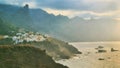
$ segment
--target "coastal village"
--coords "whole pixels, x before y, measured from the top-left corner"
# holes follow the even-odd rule
[[[19,33],[15,33],[17,34],[13,36],[5,35],[1,38],[4,39],[10,38],[14,43],[14,45],[17,44],[25,42],[29,43],[30,42],[41,42],[46,40],[46,37],[49,37],[46,35],[41,35],[40,33],[36,32],[37,33],[31,32],[17,32]]]
[[[15,43],[13,44],[23,43],[24,41],[27,42],[40,42],[45,40],[45,36],[44,38],[41,34],[37,33],[34,34],[33,32],[28,32],[30,33],[17,33],[16,36],[13,36],[12,39]]]

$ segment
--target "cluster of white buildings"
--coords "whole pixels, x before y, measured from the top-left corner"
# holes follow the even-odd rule
[[[30,33],[17,33],[16,36],[13,36],[12,39],[14,41],[14,45],[15,44],[26,42],[40,42],[46,40],[46,38],[42,35],[38,33],[28,32]]]

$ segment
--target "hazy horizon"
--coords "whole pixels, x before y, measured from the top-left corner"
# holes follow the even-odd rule
[[[120,0],[0,0],[0,62],[0,67],[3,68],[56,68],[120,68],[120,14]]]
[[[93,17],[98,17],[96,18],[103,17],[107,17],[117,19],[119,19],[120,21],[119,17],[120,19],[120,9],[119,5],[120,6],[119,2],[120,2],[119,0],[59,0],[61,1],[57,0],[50,0],[52,1],[46,0],[43,1],[39,0],[8,0],[10,1],[6,0],[0,0],[0,3],[4,4],[8,4],[22,6],[26,4],[29,4],[30,8],[41,8],[45,10],[49,13],[52,13],[56,15],[60,15],[58,14],[64,15],[70,17],[78,16],[86,18]]]
[[[36,14],[36,15],[41,14],[42,11],[45,10],[48,18],[46,18],[48,23],[44,24],[45,27],[41,26],[41,24],[43,25],[42,23],[44,22],[45,23],[47,21],[40,22],[41,23],[40,25],[39,22],[39,18],[43,19],[45,18],[43,17],[36,16],[38,17],[37,21],[36,18],[34,21],[35,25],[33,28],[37,29],[39,27],[43,29],[44,30],[39,31],[40,32],[42,33],[42,31],[45,33],[45,29],[47,33],[45,34],[49,33],[52,36],[59,39],[67,41],[84,41],[82,42],[89,41],[119,41],[120,39],[120,31],[119,33],[120,27],[120,13],[119,0],[105,0],[107,1],[101,0],[65,0],[54,0],[50,1],[46,0],[43,1],[39,0],[24,0],[26,1],[20,0],[9,0],[11,1],[5,0],[0,0],[0,3],[3,4],[7,4],[11,5],[22,6],[22,7],[26,4],[28,4],[31,10],[32,8],[37,9],[35,8],[43,9],[44,10],[40,10],[41,12],[39,13]],[[55,19],[53,20],[57,20],[57,22],[52,20],[53,18],[48,16],[52,16],[51,13],[52,13]],[[60,16],[61,15],[67,16],[71,19],[68,19],[64,17]],[[56,23],[55,25],[51,23],[52,21]],[[49,23],[50,23],[51,27],[49,29]],[[35,14],[35,13],[32,14],[35,16]],[[54,16],[54,15],[58,15],[59,16]],[[33,19],[34,17],[31,16]],[[44,16],[44,12],[43,14],[43,16]],[[10,12],[12,12],[11,10]],[[56,29],[53,29],[54,28]]]

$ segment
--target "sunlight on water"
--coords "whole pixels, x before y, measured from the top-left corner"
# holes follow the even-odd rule
[[[71,68],[120,68],[120,41],[114,41],[110,42],[73,42],[68,44],[70,44],[77,48],[78,50],[82,52],[82,54],[77,55],[74,57],[68,60],[64,60],[56,61],[57,62],[67,66]],[[98,50],[96,48],[100,46],[104,47],[100,49],[102,50],[106,50],[106,52],[98,52]],[[111,49],[112,48],[116,51],[111,51]]]

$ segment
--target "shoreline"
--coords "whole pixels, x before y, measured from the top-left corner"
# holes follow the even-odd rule
[[[102,43],[103,46],[106,51],[107,49],[107,52],[100,53],[96,53],[97,51],[98,50],[94,49],[100,45],[98,42],[92,43],[88,43],[87,41],[87,45],[85,42],[84,45],[79,42],[75,43],[76,44],[72,43],[68,43],[70,44],[74,44],[73,46],[77,48],[77,49],[83,53],[83,54],[76,55],[76,56],[67,60],[65,59],[58,61],[55,62],[68,66],[70,68],[120,68],[120,63],[119,65],[120,61],[119,63],[120,58],[120,42],[106,42]],[[112,52],[110,51],[111,47],[115,47],[114,48],[119,50],[119,51]],[[79,45],[76,45],[77,44]],[[94,46],[91,46],[92,45]]]

